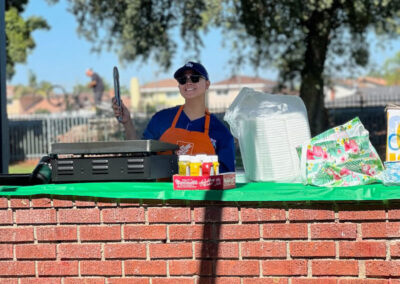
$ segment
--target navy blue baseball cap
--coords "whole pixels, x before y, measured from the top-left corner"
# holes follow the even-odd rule
[[[198,74],[202,76],[207,80],[209,80],[208,73],[204,66],[202,64],[190,61],[185,64],[185,65],[181,67],[174,73],[174,77],[175,79],[179,78],[183,76],[185,71],[190,70],[191,70]]]

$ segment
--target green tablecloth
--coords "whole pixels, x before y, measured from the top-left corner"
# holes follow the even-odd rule
[[[185,200],[240,201],[333,201],[356,200],[387,200],[400,199],[400,186],[394,186],[388,187],[381,184],[374,184],[362,186],[330,188],[324,187],[305,186],[301,184],[294,184],[272,183],[265,182],[261,183],[238,183],[236,189],[222,190],[196,191],[188,190],[173,190],[172,183],[138,182],[103,182],[99,183],[51,184],[19,187],[15,186],[0,186],[0,196],[33,196],[37,195],[58,196],[68,196],[91,197],[125,199],[147,199],[170,200]]]

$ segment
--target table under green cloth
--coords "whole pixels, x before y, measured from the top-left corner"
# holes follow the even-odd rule
[[[400,199],[400,186],[385,186],[382,184],[374,184],[361,186],[329,188],[325,187],[305,186],[301,184],[271,183],[273,182],[247,183],[237,183],[236,189],[222,190],[173,190],[172,183],[150,182],[99,182],[97,183],[81,183],[59,184],[51,184],[28,186],[0,186],[0,196],[12,196],[16,197],[25,196],[45,195],[50,196],[69,196],[90,197],[124,199],[147,199],[170,200],[185,200],[240,201],[329,201],[360,200],[387,200]]]

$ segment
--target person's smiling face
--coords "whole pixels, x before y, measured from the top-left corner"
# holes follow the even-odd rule
[[[186,77],[186,83],[184,84],[179,84],[179,89],[182,96],[187,100],[197,98],[201,96],[204,96],[207,89],[209,88],[210,82],[205,79],[205,78],[201,77],[199,81],[196,83],[192,82],[188,77],[192,75],[197,75],[197,74],[190,70],[188,70],[184,72],[184,77]]]

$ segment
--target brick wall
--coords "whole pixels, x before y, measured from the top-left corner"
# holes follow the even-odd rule
[[[101,284],[173,284],[250,284],[267,283],[309,284],[324,283],[357,284],[361,283],[374,284],[388,283],[400,284],[400,203],[392,202],[364,203],[351,202],[347,203],[220,203],[179,201],[171,203],[160,203],[156,201],[144,201],[139,203],[134,200],[85,200],[34,198],[30,199],[0,198],[0,283],[32,284],[45,283],[75,284],[80,283]]]

